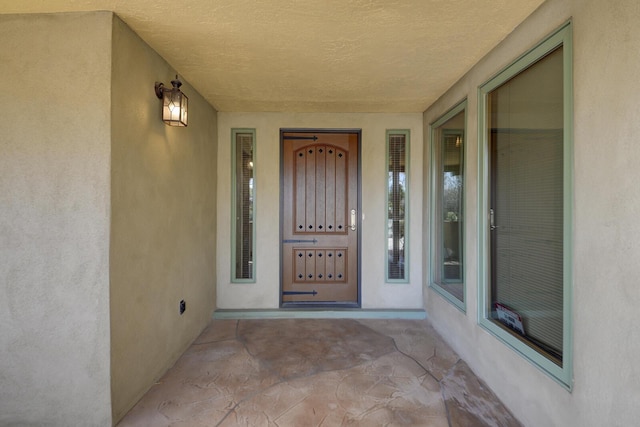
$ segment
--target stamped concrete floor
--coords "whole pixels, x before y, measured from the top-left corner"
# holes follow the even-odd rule
[[[269,320],[214,320],[178,361],[149,391],[117,426],[283,426],[501,426],[521,426],[518,422],[469,368],[442,340],[427,320],[273,319]]]

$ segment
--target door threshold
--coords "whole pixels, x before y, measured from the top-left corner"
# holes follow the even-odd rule
[[[213,319],[233,319],[237,320],[250,319],[289,319],[302,318],[325,319],[395,319],[418,320],[426,319],[427,315],[424,309],[368,309],[346,308],[326,308],[318,307],[302,309],[298,308],[264,309],[243,309],[239,310],[227,309],[218,309],[213,314]]]
[[[339,302],[335,301],[327,302],[299,301],[294,302],[282,302],[280,309],[309,309],[332,310],[355,309],[361,309],[360,303],[354,302]]]

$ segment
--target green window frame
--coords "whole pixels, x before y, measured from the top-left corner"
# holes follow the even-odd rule
[[[386,252],[385,275],[387,283],[408,283],[409,279],[409,243],[407,230],[409,225],[408,217],[409,207],[409,164],[410,130],[386,130],[386,164],[387,174],[386,197],[387,221],[385,233],[386,239]]]
[[[568,390],[572,390],[572,282],[573,250],[572,246],[573,190],[573,120],[572,41],[572,22],[567,23],[478,88],[479,133],[478,226],[479,283],[478,316],[479,325],[517,352]],[[491,277],[497,270],[491,259],[493,255],[498,260],[504,259],[490,253],[499,245],[492,246],[492,233],[504,225],[498,219],[495,224],[491,196],[499,197],[504,196],[497,189],[491,190],[491,180],[499,179],[491,176],[495,170],[491,165],[492,157],[490,141],[497,140],[499,134],[504,131],[490,115],[492,96],[499,89],[526,71],[533,70],[535,66],[554,52],[562,56],[557,62],[562,64],[561,89],[562,106],[557,107],[562,117],[554,111],[554,118],[562,124],[562,129],[557,129],[556,139],[561,137],[562,141],[557,147],[563,158],[553,157],[561,170],[555,176],[560,185],[555,187],[561,204],[556,206],[558,213],[555,220],[561,230],[556,235],[561,236],[560,248],[561,260],[553,261],[559,264],[557,275],[559,299],[556,319],[560,319],[561,349],[554,354],[544,347],[538,346],[526,329],[527,315],[531,320],[536,316],[546,316],[545,312],[532,309],[523,309],[522,322],[525,326],[524,334],[515,332],[520,326],[519,319],[508,319],[513,313],[507,312],[497,313],[504,308],[492,300],[499,292],[491,288],[499,282]],[[543,300],[539,290],[544,281],[539,278],[539,285],[525,287],[526,291],[540,298],[536,302]],[[522,138],[516,125],[510,124],[505,128],[509,133],[509,138]],[[538,118],[550,111],[549,106],[539,104],[538,109],[543,113],[532,117]],[[527,274],[517,285],[536,277],[537,272]],[[520,243],[517,249],[524,247],[534,250],[532,245],[524,246]],[[516,326],[503,326],[514,320]],[[540,79],[543,88],[549,81]],[[513,224],[507,224],[505,228],[513,230]],[[510,120],[516,121],[516,115],[509,115]],[[517,120],[522,120],[522,110]],[[520,90],[524,87],[519,79]],[[532,129],[524,132],[533,133]]]
[[[232,220],[231,229],[231,281],[237,283],[255,283],[256,275],[255,251],[256,243],[256,208],[255,154],[256,140],[256,129],[231,129],[232,187],[231,216]]]
[[[465,253],[464,236],[465,212],[464,201],[465,197],[466,113],[467,102],[466,99],[456,105],[430,125],[432,185],[431,195],[430,272],[430,287],[463,312],[466,311],[466,288],[464,278]]]

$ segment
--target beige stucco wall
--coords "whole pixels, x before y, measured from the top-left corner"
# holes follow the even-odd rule
[[[467,312],[463,314],[430,289],[425,291],[426,309],[435,326],[457,351],[527,426],[625,426],[638,424],[640,393],[640,331],[635,322],[640,299],[636,282],[640,274],[639,255],[640,228],[637,219],[640,214],[640,188],[635,164],[640,155],[638,139],[640,132],[640,86],[634,82],[640,71],[640,56],[636,54],[640,41],[639,20],[640,4],[634,0],[607,2],[592,0],[549,0],[474,68],[424,114],[425,123],[431,123],[459,100],[468,97],[467,189],[477,189],[478,160],[477,87],[566,21],[573,17],[574,59],[574,180],[573,347],[573,392],[568,391],[495,338],[477,326],[478,300],[477,191],[466,191]],[[425,199],[424,212],[429,212],[429,201]],[[423,241],[427,249],[428,235]]]
[[[2,89],[3,116],[0,126],[0,425],[101,426],[111,425],[110,389],[109,334],[110,94],[111,15],[106,13],[52,15],[0,15],[0,74],[5,82]]]
[[[170,366],[206,326],[216,305],[215,296],[216,159],[217,145],[216,111],[183,79],[182,91],[189,97],[189,125],[185,128],[169,127],[160,120],[160,101],[154,93],[154,81],[161,81],[170,87],[176,72],[116,16],[113,28],[111,213],[111,358],[113,417],[115,421],[121,418]],[[179,314],[179,300],[186,300],[186,312]]]
[[[421,214],[422,200],[422,114],[366,114],[224,113],[220,112],[218,134],[218,196],[217,299],[219,308],[232,309],[270,309],[279,307],[280,265],[279,257],[280,191],[280,147],[279,132],[281,128],[303,128],[362,129],[362,211],[364,218],[362,225],[362,308],[422,308],[422,249],[419,237],[422,232]],[[256,283],[230,283],[231,217],[231,128],[256,128],[256,134],[256,206],[257,248]],[[410,236],[410,284],[385,284],[385,196],[387,182],[385,160],[385,129],[409,129],[411,133],[411,153],[409,182]]]

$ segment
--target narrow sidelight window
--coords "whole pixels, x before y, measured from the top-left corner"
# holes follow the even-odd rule
[[[387,173],[388,177],[387,192],[387,272],[387,282],[408,282],[406,247],[408,249],[408,240],[405,232],[408,225],[407,217],[408,187],[407,189],[409,130],[388,130],[387,135]]]
[[[255,171],[254,161],[255,145],[255,129],[232,129],[232,171],[233,175],[232,228],[232,282],[255,282],[255,262],[254,258],[255,250]]]
[[[431,269],[431,287],[441,294],[455,305],[464,310],[464,234],[464,212],[463,208],[464,194],[464,170],[465,118],[466,101],[463,101],[431,125],[433,188],[432,192],[431,251],[432,256]]]
[[[570,322],[571,260],[571,202],[572,198],[571,159],[572,146],[571,117],[571,26],[567,25],[480,88],[484,142],[482,168],[485,164],[481,227],[484,276],[482,281],[481,316],[480,323],[569,388],[571,352]]]

